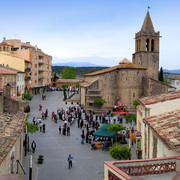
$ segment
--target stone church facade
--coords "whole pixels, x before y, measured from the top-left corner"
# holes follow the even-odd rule
[[[132,63],[126,59],[123,59],[117,66],[111,67],[107,69],[98,71],[84,75],[84,82],[80,84],[80,102],[82,106],[87,110],[92,110],[96,111],[97,107],[101,111],[112,110],[113,105],[117,105],[118,101],[121,101],[124,106],[125,104],[128,110],[134,110],[133,101],[141,97],[154,95],[176,90],[173,87],[162,82],[158,81],[159,67],[159,43],[160,33],[155,31],[148,11],[147,13],[144,22],[140,31],[136,33],[135,38],[135,52],[132,58],[133,59]],[[94,98],[103,98],[106,102],[100,109],[94,102]]]

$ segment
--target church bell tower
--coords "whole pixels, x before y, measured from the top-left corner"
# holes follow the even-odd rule
[[[144,67],[147,68],[147,77],[153,78],[158,80],[159,68],[159,42],[160,32],[155,32],[150,16],[149,11],[148,11],[145,18],[144,22],[140,31],[135,34],[135,52],[133,55],[133,63]]]

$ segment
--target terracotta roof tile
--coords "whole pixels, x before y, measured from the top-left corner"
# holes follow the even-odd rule
[[[19,135],[22,133],[24,124],[25,115],[24,113],[19,111],[17,114],[11,115],[13,114],[4,113],[0,113],[0,163],[2,162],[1,160],[3,160],[6,156],[9,151],[12,147]]]
[[[180,97],[180,90],[176,91],[171,92],[158,95],[146,97],[144,97],[137,100],[143,105],[147,105],[154,104],[160,102],[171,100],[175,99],[179,99]]]
[[[83,75],[85,76],[92,76],[105,73],[108,72],[119,69],[141,69],[145,70],[147,69],[143,67],[132,63],[128,63],[124,64],[120,64],[116,66],[111,67],[106,69],[101,70],[91,73]]]
[[[173,111],[166,113],[160,114],[155,116],[151,116],[146,118],[144,118],[144,122],[148,124],[153,130],[160,138],[166,146],[170,149],[175,149],[176,151],[180,151],[180,109],[178,110]]]

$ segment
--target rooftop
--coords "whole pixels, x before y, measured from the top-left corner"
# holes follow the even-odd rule
[[[167,101],[180,98],[180,90],[176,91],[171,92],[158,95],[146,97],[144,97],[137,100],[143,105],[146,105],[155,104],[155,103]]]
[[[0,164],[6,156],[8,152],[9,152],[13,145],[16,141],[16,140],[23,130],[24,124],[25,115],[23,112],[19,111],[18,110],[17,114],[0,113]]]
[[[149,116],[151,117],[144,118],[144,122],[148,124],[155,133],[159,136],[162,141],[167,147],[169,149],[173,149],[176,151],[180,152],[180,109],[178,110],[177,110],[161,114],[154,116]]]
[[[121,64],[120,64],[116,66],[111,67],[106,69],[101,70],[91,73],[83,75],[85,76],[92,76],[101,74],[105,73],[119,69],[140,69],[145,70],[147,69],[143,67],[132,63],[130,61],[129,63]]]

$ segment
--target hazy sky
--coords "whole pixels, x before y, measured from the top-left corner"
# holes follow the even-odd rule
[[[147,10],[147,6],[151,7],[149,11],[154,27],[155,31],[160,31],[161,38],[160,41],[160,67],[168,69],[180,69],[180,59],[179,55],[180,49],[180,1],[176,0],[33,0],[29,1],[21,0],[0,0],[1,10],[0,37],[1,41],[5,37],[9,39],[19,38],[22,42],[31,42],[32,45],[36,45],[49,55],[53,56],[53,63],[70,62],[65,58],[84,57],[92,57],[91,63],[101,65],[112,66],[117,65],[119,61],[126,57],[127,59],[132,60],[132,55],[135,50],[135,33],[141,29]],[[101,57],[105,57],[104,62]],[[98,56],[102,60],[98,60]],[[80,60],[84,62],[83,58]]]

